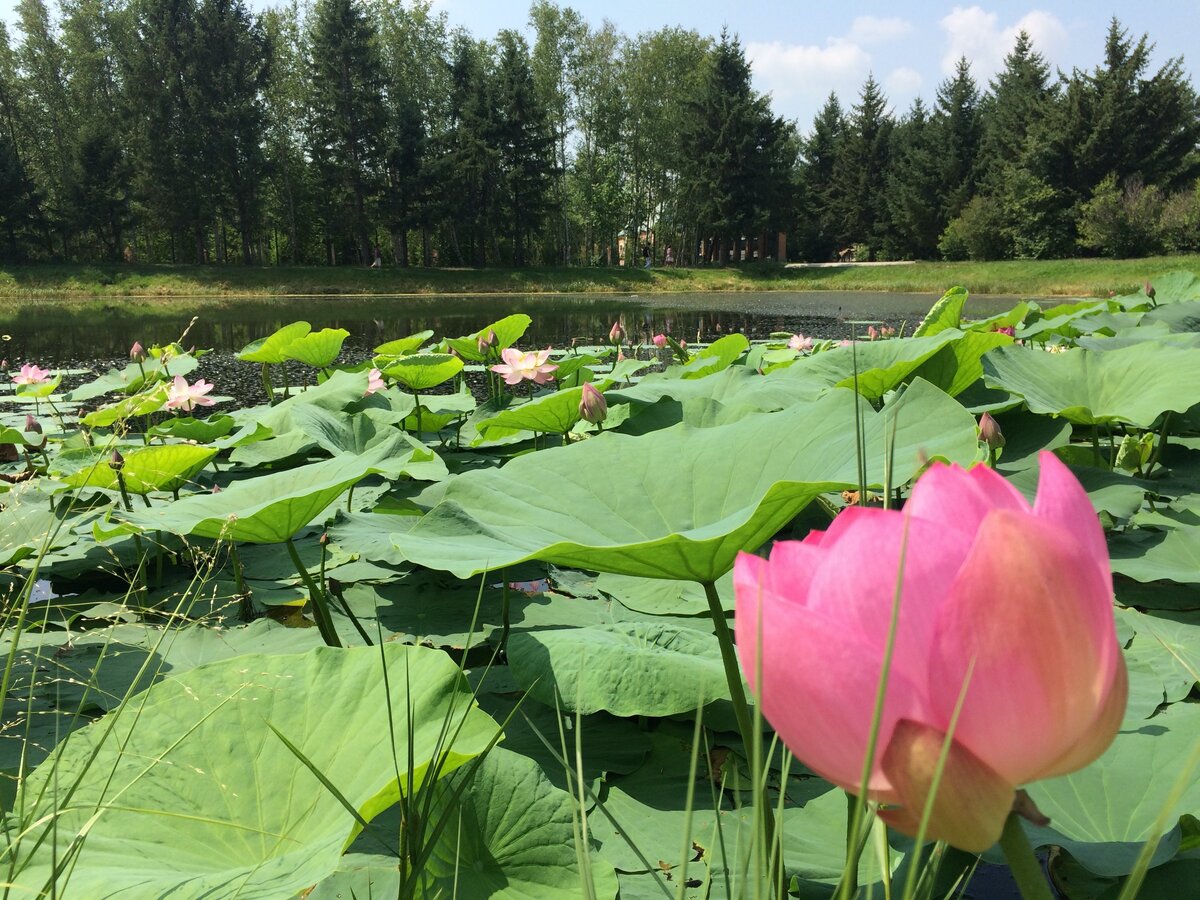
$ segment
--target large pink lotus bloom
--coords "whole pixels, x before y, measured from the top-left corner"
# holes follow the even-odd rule
[[[12,377],[12,381],[17,385],[34,386],[48,383],[52,374],[49,370],[42,369],[36,365],[32,364],[25,364],[21,366],[18,374]]]
[[[668,342],[665,334],[659,333],[661,334],[656,334],[652,337],[652,341],[655,347],[660,348],[660,349],[666,347]]]
[[[506,384],[515,385],[524,380],[531,380],[538,384],[545,384],[550,379],[559,366],[548,362],[551,349],[524,353],[514,348],[506,348],[501,353],[503,363],[491,366],[492,371],[502,375]]]
[[[367,387],[364,393],[364,397],[370,395],[378,391],[385,389],[386,385],[381,372],[378,368],[371,368],[368,373],[368,378]]]
[[[213,388],[213,384],[206,382],[202,379],[198,379],[194,384],[189,385],[183,376],[177,375],[168,389],[166,407],[170,409],[178,409],[189,412],[197,406],[213,406],[216,401],[212,398],[206,396]]]
[[[847,508],[825,532],[774,545],[769,561],[742,553],[735,565],[737,645],[742,664],[767,719],[799,759],[831,782],[859,794],[901,561],[903,570],[894,651],[875,753],[865,791],[890,826],[915,835],[960,691],[965,693],[926,834],[969,851],[981,852],[998,840],[1018,785],[1078,770],[1100,756],[1117,734],[1127,699],[1127,677],[1114,626],[1110,567],[1103,531],[1082,486],[1054,454],[1042,452],[1039,489],[1033,506],[992,468],[934,465],[917,484],[903,512],[860,507]]]
[[[811,350],[813,346],[814,342],[812,337],[798,333],[792,335],[788,342],[788,348],[794,351],[803,352]]]

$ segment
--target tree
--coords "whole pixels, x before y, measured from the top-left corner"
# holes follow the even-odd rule
[[[888,215],[886,193],[886,173],[889,163],[889,146],[894,123],[886,109],[886,99],[873,75],[869,75],[860,93],[859,101],[853,108],[834,168],[834,182],[830,205],[838,227],[839,243],[865,243],[872,259],[883,244],[888,226]]]
[[[980,103],[981,134],[977,169],[982,191],[994,196],[999,194],[1012,167],[1020,165],[1025,154],[1028,137],[1044,119],[1057,96],[1057,90],[1049,81],[1049,67],[1042,55],[1034,50],[1030,35],[1022,30],[1018,34],[1012,51],[1005,57],[1004,68],[990,83],[990,92]]]
[[[939,85],[934,123],[940,167],[940,190],[942,222],[947,221],[958,214],[973,194],[976,181],[976,163],[981,134],[978,89],[970,73],[970,64],[964,56],[957,62],[954,77],[945,80]]]
[[[309,113],[306,124],[309,149],[327,200],[327,237],[332,255],[337,233],[344,225],[356,242],[359,263],[368,264],[372,258],[372,235],[367,203],[376,195],[384,157],[383,136],[387,122],[383,101],[382,69],[375,27],[358,0],[318,0],[314,9],[308,49]]]
[[[892,258],[934,258],[938,249],[938,241],[946,221],[944,217],[945,153],[942,130],[932,122],[919,96],[907,115],[895,128],[891,153],[892,164],[887,175],[887,191],[889,218],[892,226],[882,248]]]
[[[549,117],[535,90],[527,46],[521,35],[505,29],[498,37],[500,51],[496,79],[498,121],[495,133],[501,169],[502,203],[512,247],[512,263],[519,268],[525,265],[528,238],[539,226],[550,205],[550,192],[556,176],[554,157],[555,138],[550,128]]]
[[[836,250],[838,228],[832,207],[835,195],[835,167],[847,126],[837,94],[832,91],[814,120],[812,131],[802,145],[802,159],[800,175],[800,231],[801,253],[805,259],[822,261],[830,259]]]

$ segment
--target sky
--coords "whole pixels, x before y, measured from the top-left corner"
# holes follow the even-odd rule
[[[881,83],[894,111],[901,114],[918,95],[932,102],[939,82],[951,73],[958,58],[965,54],[981,87],[1000,69],[1018,30],[1025,29],[1051,65],[1068,72],[1074,67],[1089,69],[1100,63],[1108,24],[1114,14],[1135,38],[1146,32],[1155,46],[1152,65],[1157,67],[1173,56],[1182,56],[1195,84],[1200,70],[1200,0],[1041,0],[1035,3],[1003,1],[960,3],[913,0],[835,3],[806,0],[743,3],[696,0],[665,2],[614,0],[559,0],[559,6],[571,6],[596,25],[607,18],[627,36],[675,25],[716,36],[724,26],[739,37],[751,62],[756,89],[771,95],[776,114],[795,120],[805,131],[831,90],[849,107],[869,72]],[[477,37],[491,37],[502,28],[528,29],[528,3],[511,0],[435,0],[435,8],[445,12],[452,26],[464,26]],[[16,39],[14,0],[0,0],[0,16],[10,21],[10,37]],[[266,8],[272,0],[247,0],[253,8]]]

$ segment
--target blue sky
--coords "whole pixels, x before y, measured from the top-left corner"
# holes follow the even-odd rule
[[[709,0],[663,3],[623,0],[578,0],[559,4],[573,7],[594,24],[608,18],[626,35],[676,25],[715,35],[725,26],[740,37],[752,61],[757,88],[772,95],[777,113],[797,120],[805,131],[829,91],[834,89],[848,106],[868,73],[873,71],[897,111],[903,111],[918,94],[929,100],[960,54],[966,54],[981,85],[1000,67],[1018,28],[1026,28],[1051,64],[1069,71],[1074,66],[1091,68],[1099,62],[1109,18],[1115,14],[1134,36],[1147,32],[1155,44],[1154,65],[1181,54],[1194,80],[1200,71],[1200,4],[1193,0],[1111,0],[1107,3],[1082,0],[959,3],[922,0],[835,3],[821,2],[736,3]],[[504,27],[527,28],[528,3],[506,0],[437,0],[435,6],[446,13],[452,25],[463,25],[478,37],[490,37]],[[0,0],[0,15],[12,22],[16,0]],[[255,8],[265,8],[271,0],[249,0]]]

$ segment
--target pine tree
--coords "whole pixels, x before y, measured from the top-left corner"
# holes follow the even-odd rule
[[[843,112],[837,94],[831,92],[821,110],[814,119],[812,132],[803,143],[800,179],[801,205],[800,230],[801,254],[805,259],[821,261],[831,259],[837,247],[838,227],[832,207],[835,195],[834,171],[846,129]]]
[[[945,159],[942,132],[932,121],[922,100],[918,97],[908,113],[895,129],[887,182],[890,228],[883,248],[889,257],[928,259],[936,257],[939,238],[946,223],[943,208]]]
[[[327,200],[327,238],[332,252],[343,222],[356,243],[359,263],[366,265],[372,260],[372,231],[367,207],[377,193],[384,155],[383,136],[386,126],[381,65],[376,28],[359,0],[318,0],[314,10],[308,49],[309,90],[308,145]]]
[[[970,64],[964,56],[957,62],[954,76],[942,82],[938,89],[934,126],[939,145],[941,186],[940,190],[942,222],[947,221],[958,214],[973,194],[976,180],[976,163],[981,134],[978,89],[970,73]]]
[[[847,124],[846,134],[835,164],[830,206],[838,228],[837,239],[842,244],[865,243],[872,260],[882,246],[888,227],[888,216],[886,192],[886,174],[889,164],[889,146],[894,123],[886,109],[886,99],[873,76],[869,74]]]

